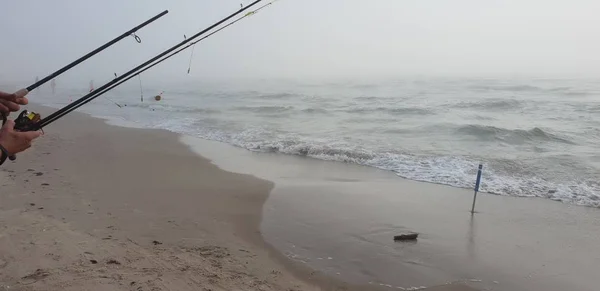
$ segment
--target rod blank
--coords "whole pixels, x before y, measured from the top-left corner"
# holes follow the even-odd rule
[[[31,91],[44,84],[54,78],[58,76],[77,65],[90,58],[100,52],[113,45],[124,38],[130,36],[138,30],[160,18],[168,13],[168,10],[166,10],[153,17],[141,24],[131,29],[114,39],[99,47],[93,51],[83,56],[62,68],[27,87],[27,91]]]

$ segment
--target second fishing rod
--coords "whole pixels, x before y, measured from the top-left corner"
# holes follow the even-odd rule
[[[256,0],[247,6],[242,8],[234,13],[228,16],[207,28],[187,39],[168,49],[156,56],[107,83],[95,90],[51,114],[48,116],[36,122],[32,122],[15,129],[22,131],[30,131],[39,130],[78,108],[84,104],[100,96],[98,93],[105,93],[109,88],[111,89],[115,87],[114,85],[130,77],[138,74],[142,69],[170,53],[200,37],[215,28],[261,2],[263,0]]]
[[[273,4],[279,0],[275,0],[265,4],[254,10],[249,12],[233,21],[227,24],[205,36],[195,41],[190,43],[184,47],[170,54],[150,65],[145,68],[137,73],[121,81],[102,91],[97,91],[96,96],[94,97],[98,97],[118,86],[141,74],[146,71],[159,64],[189,48],[215,34],[227,28],[244,19],[257,13],[261,10]],[[94,99],[90,99],[77,106],[79,107],[93,100]],[[191,58],[190,60],[190,68],[191,66]],[[188,67],[188,75],[190,70]],[[141,89],[141,82],[140,87]]]

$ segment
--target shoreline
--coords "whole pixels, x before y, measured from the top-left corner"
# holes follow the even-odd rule
[[[443,291],[450,290],[559,290],[563,287],[577,286],[583,290],[594,290],[585,264],[593,266],[593,258],[586,255],[600,238],[588,235],[574,241],[568,240],[584,231],[592,231],[600,216],[591,208],[542,199],[479,194],[476,220],[465,221],[472,197],[471,190],[403,179],[391,172],[365,166],[268,153],[257,153],[225,144],[159,129],[131,128],[83,113],[76,113],[53,126],[42,139],[47,139],[19,158],[13,173],[2,170],[12,185],[11,202],[0,207],[0,221],[13,221],[26,229],[23,218],[35,225],[55,221],[49,225],[64,231],[90,235],[86,240],[100,240],[97,246],[106,246],[104,240],[134,243],[126,247],[151,251],[164,263],[157,249],[179,258],[198,248],[193,242],[202,242],[210,247],[226,245],[227,252],[209,260],[186,260],[187,266],[213,264],[223,267],[250,259],[251,271],[224,268],[244,278],[260,278],[267,290],[351,290],[380,290],[420,288]],[[58,170],[44,169],[42,179],[50,179],[52,187],[27,184],[34,173],[18,161],[37,163],[38,158],[42,162],[35,170],[49,164],[62,164]],[[389,236],[404,229],[420,232],[419,242],[412,245],[399,245],[389,241]],[[541,277],[564,271],[561,279],[537,282],[520,274],[529,272]],[[256,286],[229,279],[230,288],[261,289]],[[0,235],[0,267],[5,261],[7,249]],[[191,197],[198,191],[218,193],[212,201],[208,196]],[[184,281],[189,275],[180,271],[170,271],[170,275]],[[563,257],[560,244],[568,244],[572,248]],[[165,198],[166,189],[179,189],[174,196]],[[83,161],[64,161],[75,157],[85,157]],[[156,191],[146,184],[168,188]],[[558,266],[547,267],[547,260],[553,260]],[[102,219],[96,213],[101,210],[108,212]],[[83,264],[80,257],[71,255],[71,259]],[[148,159],[159,161],[159,166],[152,166]],[[31,212],[42,213],[42,217],[30,217]],[[162,244],[156,247],[149,243],[156,239]],[[510,267],[511,260],[520,264],[519,268]],[[103,229],[109,226],[118,227],[120,231]],[[203,201],[210,203],[194,207],[194,203]],[[63,229],[60,218],[70,227]],[[40,198],[44,209],[37,209]],[[204,282],[215,289],[215,282]],[[29,202],[33,196],[39,201]]]
[[[284,156],[291,156],[315,160],[316,162],[325,161],[337,162],[354,166],[365,167],[378,171],[383,171],[391,173],[400,179],[405,180],[429,184],[439,185],[458,189],[469,190],[473,189],[477,172],[477,166],[475,163],[472,169],[473,170],[472,177],[461,180],[473,184],[469,187],[439,182],[401,176],[400,174],[390,169],[367,164],[352,162],[347,162],[336,160],[323,159],[311,156],[299,155],[281,152],[272,152],[275,154],[280,154]],[[130,121],[121,116],[104,116],[97,113],[79,112],[93,118],[104,120],[108,125],[127,128],[150,129],[154,129],[163,130],[177,134],[181,136],[188,136],[214,142],[221,143],[227,146],[231,146],[255,153],[260,153],[271,154],[271,152],[254,151],[247,148],[216,139],[208,139],[168,128],[157,127],[159,128],[148,127],[136,121]],[[525,199],[534,198],[551,201],[574,206],[600,209],[599,207],[583,203],[575,199],[572,201],[558,197],[553,197],[549,194],[556,193],[555,189],[548,192],[548,195],[538,194],[526,194],[522,195],[514,194],[506,194],[490,191],[486,191],[486,184],[493,181],[485,175],[488,169],[484,166],[483,173],[483,177],[479,193],[508,197],[525,198]],[[199,153],[200,157],[203,154]]]

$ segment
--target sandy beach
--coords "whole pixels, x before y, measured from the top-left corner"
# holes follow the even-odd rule
[[[19,156],[16,162],[3,165],[0,176],[2,183],[0,211],[0,289],[9,290],[317,290],[313,286],[296,278],[279,263],[270,258],[269,249],[265,248],[258,230],[262,206],[274,184],[250,176],[225,172],[192,152],[178,141],[178,135],[166,131],[131,129],[106,125],[104,121],[74,113],[53,125],[32,149]],[[52,110],[47,108],[39,108],[43,114]]]

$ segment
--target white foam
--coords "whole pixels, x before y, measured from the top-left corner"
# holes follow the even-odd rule
[[[265,136],[262,130],[249,130],[238,134],[230,134],[219,131],[207,131],[199,133],[200,137],[228,143],[254,151],[264,151],[306,156],[318,159],[361,164],[395,172],[399,176],[413,180],[435,183],[464,188],[474,188],[476,174],[479,162],[462,157],[442,156],[420,156],[387,152],[381,153],[359,148],[345,147],[333,147],[326,144],[316,144],[311,141],[303,141],[287,139],[279,140],[261,140],[257,137]],[[494,169],[484,162],[484,171],[480,191],[496,194],[524,197],[539,197],[586,206],[600,207],[600,200],[597,194],[600,190],[574,181],[571,185],[553,183],[536,177],[510,176],[503,176],[495,173]]]

